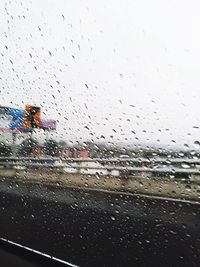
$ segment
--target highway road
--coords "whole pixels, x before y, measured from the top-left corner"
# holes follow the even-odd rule
[[[125,194],[114,192],[107,192],[73,188],[64,188],[58,185],[33,184],[28,182],[4,179],[0,181],[0,236],[21,244],[49,254],[80,266],[168,266],[199,266],[200,262],[200,204],[196,202],[168,199],[160,197],[146,196],[138,194]]]

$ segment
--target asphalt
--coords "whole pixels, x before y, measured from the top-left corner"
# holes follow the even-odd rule
[[[200,266],[200,204],[196,202],[169,199],[139,195],[92,190],[86,190],[75,188],[63,188],[59,186],[47,186],[5,180],[0,182],[0,236],[15,242],[80,266],[179,266]]]

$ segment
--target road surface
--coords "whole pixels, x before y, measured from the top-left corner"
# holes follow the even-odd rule
[[[0,236],[21,244],[49,254],[80,266],[168,266],[199,266],[200,260],[200,204],[195,202],[167,199],[149,196],[108,192],[70,188],[64,188],[58,185],[38,185],[27,182],[5,180],[0,182],[0,219],[1,223]]]

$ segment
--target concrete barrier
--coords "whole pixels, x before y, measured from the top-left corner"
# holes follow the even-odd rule
[[[200,185],[198,182],[189,180],[181,181],[183,180],[175,180],[168,178],[164,177],[163,180],[161,177],[157,178],[151,177],[148,178],[144,176],[125,176],[100,175],[89,175],[77,173],[65,173],[60,169],[50,169],[48,168],[43,170],[39,169],[28,169],[24,170],[6,169],[0,169],[0,176],[6,178],[12,179],[24,182],[27,182],[44,185],[52,185],[65,187],[84,188],[82,189],[99,190],[97,191],[103,190],[127,193],[134,193],[152,195],[156,196],[186,199],[199,201],[200,197]]]
[[[0,177],[12,177],[16,176],[16,169],[12,168],[0,168]]]

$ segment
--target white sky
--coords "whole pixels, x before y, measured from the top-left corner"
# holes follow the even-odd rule
[[[107,141],[122,142],[140,144],[156,144],[160,146],[182,146],[187,143],[192,149],[194,141],[200,139],[200,117],[200,15],[200,1],[170,0],[166,1],[158,0],[103,0],[99,1],[89,0],[53,0],[45,1],[36,0],[32,1],[0,1],[1,32],[0,53],[0,105],[4,105],[23,108],[27,104],[41,105],[43,113],[43,118],[58,119],[58,125],[57,134],[66,141],[84,140],[90,138],[104,140],[101,136],[105,136]]]

